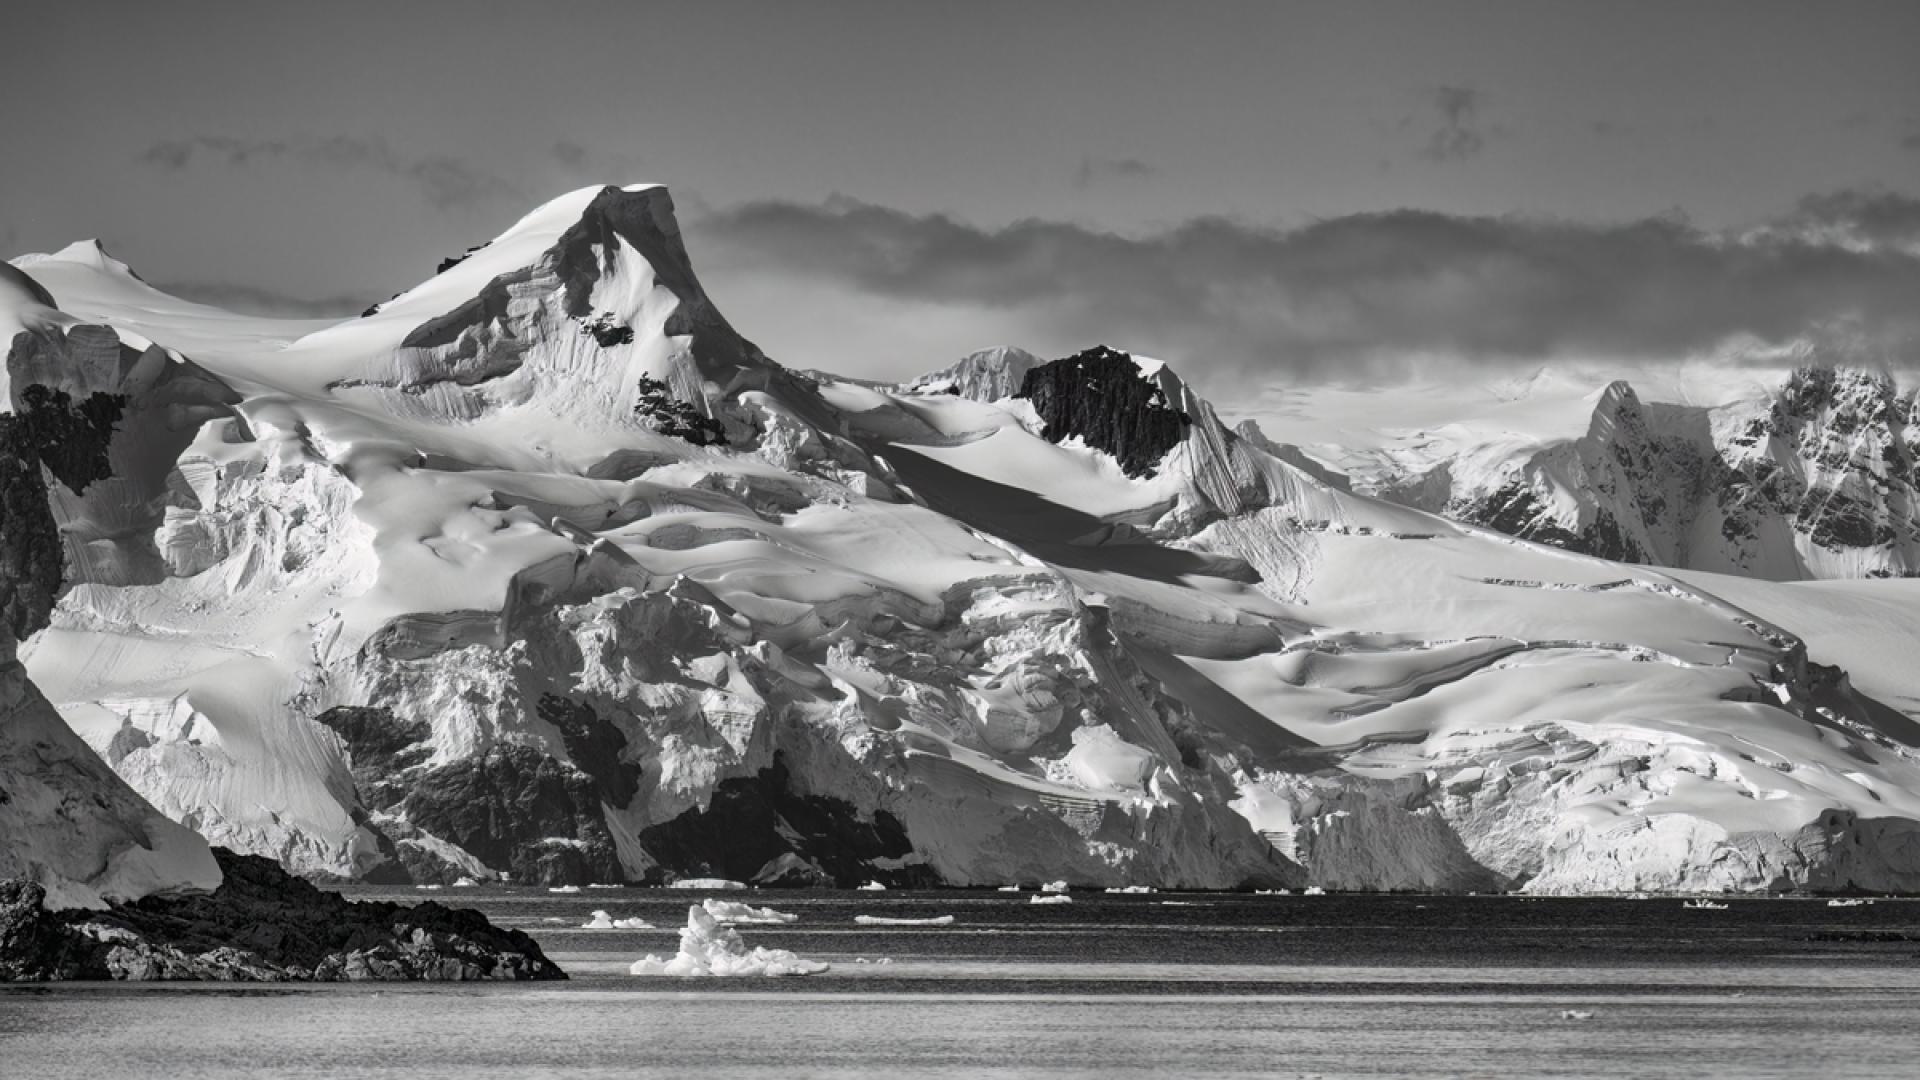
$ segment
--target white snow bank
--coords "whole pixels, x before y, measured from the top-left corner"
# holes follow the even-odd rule
[[[854,917],[854,922],[859,925],[878,926],[941,926],[952,925],[956,918],[951,915],[922,918],[900,918],[860,915]]]
[[[723,924],[788,924],[798,921],[798,915],[780,912],[768,907],[757,908],[741,902],[713,899],[702,900],[702,907],[707,914],[716,921]]]
[[[680,932],[680,947],[677,955],[666,959],[650,954],[630,967],[630,974],[638,976],[785,976],[817,974],[828,970],[829,965],[805,960],[786,950],[770,950],[759,946],[749,950],[736,931],[721,925],[698,904],[689,907],[687,926]]]
[[[1068,904],[1073,902],[1071,897],[1062,893],[1055,893],[1051,894],[1040,894],[1030,897],[1030,904],[1043,904],[1047,905]]]
[[[580,928],[597,930],[606,929],[654,929],[653,925],[645,920],[637,917],[623,918],[615,918],[603,910],[595,910],[590,920]]]
[[[672,882],[669,887],[675,889],[739,890],[749,887],[743,882],[729,879],[711,878],[687,878]]]

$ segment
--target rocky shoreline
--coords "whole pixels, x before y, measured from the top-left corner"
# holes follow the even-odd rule
[[[568,978],[526,933],[494,927],[480,912],[427,902],[410,907],[388,902],[351,902],[286,873],[273,861],[215,848],[224,881],[212,894],[153,896],[99,910],[47,910],[41,885],[20,879],[0,881],[0,981],[29,982],[80,980],[253,982],[557,980]]]

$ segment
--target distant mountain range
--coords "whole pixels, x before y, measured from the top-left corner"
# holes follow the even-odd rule
[[[1068,881],[1093,885],[1573,891],[1920,889],[1920,728],[1909,656],[1920,635],[1920,583],[1754,581],[1904,574],[1912,563],[1910,396],[1860,373],[1807,371],[1767,398],[1706,407],[1645,403],[1626,385],[1597,389],[1586,434],[1511,437],[1467,423],[1341,449],[1274,424],[1232,427],[1168,365],[1103,345],[1057,359],[991,349],[896,387],[786,367],[737,334],[698,280],[665,189],[641,186],[570,192],[362,318],[316,323],[247,318],[167,297],[90,243],[16,261],[0,292],[14,409],[34,387],[121,400],[105,474],[81,490],[49,472],[64,577],[46,629],[24,624],[16,707],[0,723],[0,792],[53,782],[24,739],[88,763],[57,782],[83,815],[0,798],[0,873],[130,894],[195,883],[204,841],[154,826],[153,808],[207,838],[319,878],[438,882],[503,875],[548,884],[725,877],[771,884]],[[102,878],[97,850],[123,860],[164,834],[186,847],[131,886]]]

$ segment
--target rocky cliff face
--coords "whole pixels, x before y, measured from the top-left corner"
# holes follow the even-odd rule
[[[1153,476],[1165,456],[1184,436],[1191,421],[1142,370],[1132,357],[1101,345],[1072,356],[1029,369],[1016,396],[1031,402],[1042,425],[1041,434],[1055,443],[1072,437],[1112,456],[1129,477]]]

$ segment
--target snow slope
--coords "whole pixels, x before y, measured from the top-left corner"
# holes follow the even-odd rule
[[[548,884],[706,877],[772,882],[1054,881],[1106,885],[1587,890],[1920,887],[1920,778],[1907,729],[1807,653],[1793,625],[1656,571],[1570,554],[1341,489],[1324,465],[1226,423],[1165,364],[1093,352],[1062,368],[994,349],[900,388],[789,371],[733,332],[696,279],[662,188],[587,188],[552,201],[455,266],[361,318],[328,325],[250,320],[166,298],[87,245],[21,263],[68,307],[181,351],[229,393],[187,443],[156,456],[164,498],[127,494],[152,558],[95,559],[24,656],[66,720],[151,802],[220,843],[274,855],[305,873],[430,882],[501,872]],[[697,417],[725,441],[690,440]]]

